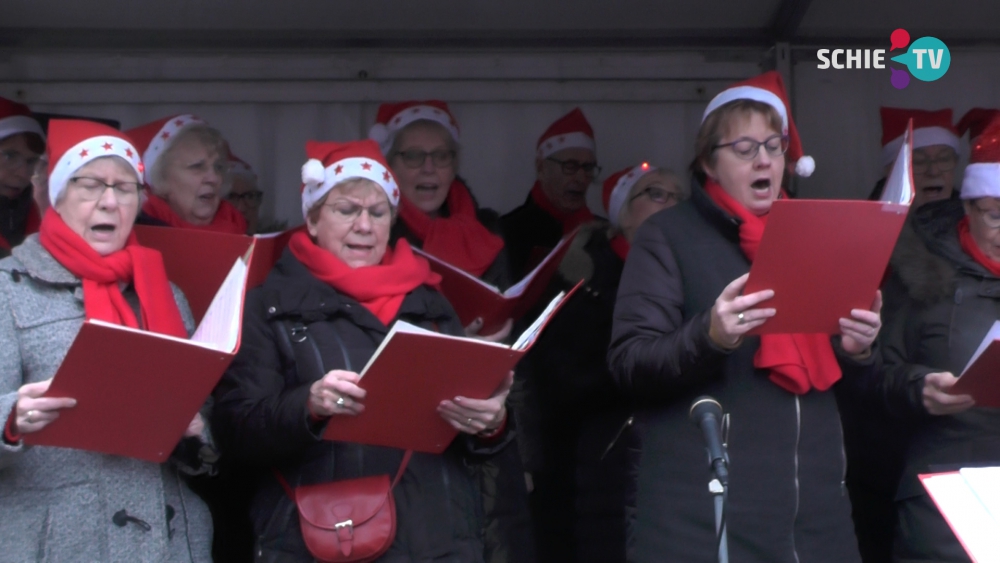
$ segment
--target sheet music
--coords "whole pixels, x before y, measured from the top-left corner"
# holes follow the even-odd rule
[[[987,509],[995,521],[1000,525],[1000,467],[987,467],[983,468],[962,468],[960,473],[981,502]]]
[[[967,552],[977,563],[1000,562],[1000,525],[980,499],[960,472],[955,472],[923,477],[922,482]]]
[[[232,268],[216,294],[191,340],[217,350],[225,352],[232,352],[236,347],[240,331],[241,316],[248,271],[245,256],[236,260]],[[254,250],[252,244],[247,256]]]
[[[561,302],[567,293],[563,290],[551,301],[540,315],[535,320],[519,337],[511,347],[514,350],[524,350],[536,340],[540,332]]]
[[[911,164],[912,152],[910,131],[908,129],[890,174],[885,184],[881,201],[888,204],[910,205],[914,195],[914,191],[912,183]]]
[[[985,336],[974,354],[962,371],[963,376],[975,362],[985,351],[994,340],[1000,339],[1000,321],[995,321],[991,328]]]

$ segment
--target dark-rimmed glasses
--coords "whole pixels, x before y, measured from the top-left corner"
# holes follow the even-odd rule
[[[258,206],[262,203],[263,193],[261,190],[253,190],[241,193],[237,193],[231,192],[226,196],[230,203],[237,205],[244,202],[252,206]]]
[[[94,201],[99,200],[107,189],[112,189],[116,200],[121,204],[131,203],[138,200],[139,192],[141,185],[137,182],[118,182],[113,184],[109,184],[99,179],[90,177],[71,177],[69,183],[77,189],[82,200],[87,201]]]
[[[456,151],[450,150],[437,150],[430,152],[418,150],[408,150],[395,153],[402,161],[405,167],[414,169],[422,167],[429,156],[432,163],[435,168],[445,168],[452,165],[457,155]]]
[[[358,219],[363,211],[367,211],[370,220],[374,223],[386,223],[391,221],[392,217],[392,209],[389,203],[380,203],[367,207],[348,201],[342,200],[322,205],[330,210],[334,220],[340,223],[352,223]]]
[[[712,149],[717,149],[725,147],[730,147],[735,155],[739,158],[745,160],[752,160],[756,158],[762,145],[770,157],[776,157],[785,153],[789,146],[789,137],[782,135],[773,135],[762,142],[747,137],[743,137],[732,142],[715,145]]]
[[[641,197],[646,196],[655,203],[663,205],[668,204],[676,204],[679,200],[679,195],[676,190],[671,190],[659,185],[653,184],[648,186],[639,192],[632,196],[629,200],[629,203]]]
[[[581,162],[575,159],[563,160],[559,160],[549,156],[546,160],[559,164],[564,175],[571,176],[582,170],[587,177],[594,178],[599,175],[602,169],[596,162]]]

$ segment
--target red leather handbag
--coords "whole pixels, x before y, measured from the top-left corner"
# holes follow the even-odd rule
[[[396,531],[395,505],[392,490],[401,479],[412,453],[407,450],[395,478],[390,482],[387,474],[297,487],[294,491],[280,473],[275,470],[276,476],[287,494],[296,504],[300,518],[300,525],[305,543],[312,556],[324,563],[364,563],[374,561],[388,550],[394,539]]]

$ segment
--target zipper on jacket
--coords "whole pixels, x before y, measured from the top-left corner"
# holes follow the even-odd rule
[[[600,459],[603,460],[612,450],[625,431],[634,424],[634,416],[629,416],[628,418],[619,429],[612,440],[605,449]]]
[[[794,559],[798,563],[800,560],[797,551],[795,532],[796,524],[798,516],[800,500],[799,465],[799,447],[801,431],[801,412],[799,395],[795,395],[796,427],[796,433],[794,455],[794,477],[795,499],[792,525],[791,536],[791,540]]]

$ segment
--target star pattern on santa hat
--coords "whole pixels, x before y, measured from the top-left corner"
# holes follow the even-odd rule
[[[133,153],[131,149],[132,148],[127,148],[125,152],[126,152],[126,154],[130,159],[133,157]]]
[[[393,190],[392,197],[394,201],[398,201],[399,197],[399,190],[398,188],[394,188]]]
[[[342,173],[343,171],[343,166],[341,165],[337,165],[334,170],[336,176]]]
[[[402,118],[402,116],[397,116],[393,121],[393,123],[397,125],[401,122]]]
[[[558,143],[563,144],[561,143],[565,143],[566,138],[564,137],[566,136],[562,135],[558,137]]]
[[[383,174],[383,180],[387,182],[390,180],[390,174],[386,170]]]
[[[89,151],[87,149],[83,149],[79,154],[80,159],[81,158],[84,158],[88,156],[89,155]]]
[[[107,142],[103,144],[102,147],[105,151],[110,151],[113,149],[113,145],[110,143]]]
[[[166,140],[170,137],[170,133],[165,131],[161,134],[161,138],[164,140]]]
[[[420,112],[420,108],[418,107],[416,107],[411,109],[411,113],[416,114],[417,114]]]
[[[367,171],[371,170],[372,166],[370,162],[366,162],[361,165],[362,169]]]
[[[546,148],[548,149],[552,149],[553,148],[553,144],[551,142],[547,142],[546,144]]]
[[[174,124],[178,127],[180,127],[184,125],[185,123],[185,121],[181,119],[178,119],[174,121]]]

